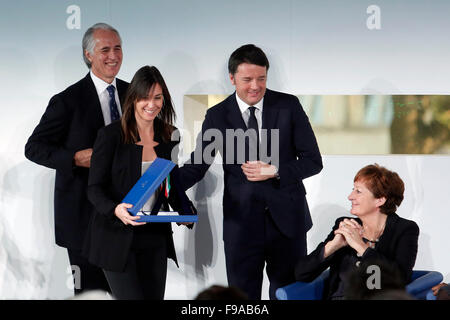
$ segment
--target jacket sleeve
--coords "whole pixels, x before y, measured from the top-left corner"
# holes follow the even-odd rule
[[[281,165],[278,172],[280,179],[280,187],[296,183],[300,180],[310,177],[320,172],[323,167],[322,160],[317,141],[308,118],[296,96],[291,96],[292,102],[289,102],[294,106],[292,109],[292,114],[294,142],[295,151],[297,159]]]
[[[202,179],[211,165],[217,151],[214,147],[211,151],[210,148],[206,149],[210,144],[214,143],[213,139],[210,141],[206,141],[205,137],[205,133],[209,130],[214,128],[209,111],[206,114],[205,119],[202,125],[202,129],[197,138],[196,142],[196,146],[195,150],[191,153],[190,160],[183,165],[180,169],[180,178],[181,184],[184,190],[186,190],[190,188],[196,183]],[[209,151],[205,160],[205,150]]]
[[[176,165],[171,172],[170,176],[171,182],[171,191],[168,199],[169,203],[174,209],[178,211],[180,215],[188,215],[197,214],[197,210],[187,196],[181,184],[180,180],[179,169]]]
[[[295,270],[295,277],[297,281],[311,282],[316,278],[332,264],[339,258],[339,253],[343,248],[338,250],[326,258],[324,258],[324,251],[326,243],[330,241],[334,238],[334,231],[338,228],[339,224],[344,218],[338,218],[335,223],[332,230],[325,240],[319,244],[315,250],[306,256],[303,257],[297,262]]]
[[[100,129],[95,142],[91,159],[91,166],[89,171],[88,190],[88,198],[100,214],[107,216],[113,216],[115,207],[120,203],[113,200],[113,197],[108,192],[112,179],[112,164],[117,144],[116,139],[107,135],[105,129]]]
[[[72,175],[72,170],[74,169],[73,158],[76,150],[68,150],[64,145],[70,126],[70,120],[72,116],[71,112],[60,96],[59,95],[52,97],[39,123],[28,140],[25,146],[25,157],[30,160],[36,163],[50,168],[59,170],[68,175]]]
[[[168,201],[171,206],[181,215],[197,215],[197,211],[195,207],[186,194],[182,182],[180,178],[180,170],[177,164],[172,170],[170,174],[171,188],[169,195]],[[172,147],[172,158],[178,158],[178,156],[174,157],[178,150],[178,142]],[[190,229],[194,228],[192,223],[185,226]]]
[[[418,245],[419,227],[414,221],[408,221],[408,225],[402,230],[398,230],[402,233],[399,236],[395,251],[394,262],[378,251],[371,248],[367,248],[361,258],[361,262],[365,262],[375,260],[379,260],[389,265],[393,265],[397,267],[404,277],[405,282],[408,283],[411,278],[414,265],[417,257]]]

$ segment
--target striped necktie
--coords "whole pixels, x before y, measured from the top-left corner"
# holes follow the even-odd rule
[[[109,104],[110,110],[111,122],[113,122],[119,119],[121,117],[120,116],[116,102],[115,97],[115,88],[113,85],[109,85],[107,88],[107,90],[109,94],[110,99]]]

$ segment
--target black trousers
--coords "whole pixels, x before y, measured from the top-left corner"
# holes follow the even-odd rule
[[[153,234],[135,234],[133,240],[132,246],[126,264],[125,269],[121,272],[103,270],[111,288],[113,297],[120,300],[164,300],[167,271],[167,234],[164,232]],[[138,229],[144,226],[139,226]]]
[[[300,257],[306,255],[306,234],[300,234],[294,239],[286,237],[278,228],[271,217],[270,212],[266,210],[262,222],[263,226],[257,234],[253,234],[243,243],[229,241],[224,243],[228,284],[239,288],[245,292],[251,300],[260,300],[263,280],[263,271],[265,266],[270,285],[269,288],[269,296],[271,300],[276,300],[275,291],[280,287],[295,282],[294,270],[296,263]]]
[[[74,279],[74,291],[75,295],[77,295],[87,291],[96,290],[101,290],[106,291],[111,293],[111,291],[102,269],[96,266],[89,263],[87,259],[83,256],[80,251],[71,249],[67,249],[70,263],[72,268],[72,272]]]

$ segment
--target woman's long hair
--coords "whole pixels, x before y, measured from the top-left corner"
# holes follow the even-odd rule
[[[147,97],[149,91],[153,85],[158,84],[161,86],[163,94],[163,105],[158,115],[154,121],[154,129],[155,135],[161,135],[163,141],[167,142],[171,140],[171,134],[174,129],[173,125],[176,116],[170,94],[163,78],[161,74],[157,68],[153,66],[144,66],[136,72],[128,88],[125,99],[121,121],[122,130],[124,139],[124,143],[135,143],[140,140],[135,116],[135,106],[136,102]]]

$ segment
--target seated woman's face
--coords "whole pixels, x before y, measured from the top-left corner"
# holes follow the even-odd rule
[[[157,116],[161,110],[163,103],[163,94],[161,86],[156,82],[149,90],[147,97],[144,98],[137,101],[135,105],[135,117],[137,121],[141,120],[142,121],[153,121]]]
[[[379,208],[384,202],[379,199],[375,198],[371,191],[367,188],[364,182],[357,180],[354,184],[352,191],[348,197],[351,202],[351,208],[350,213],[355,215],[359,217],[365,215],[373,213],[379,212]]]

